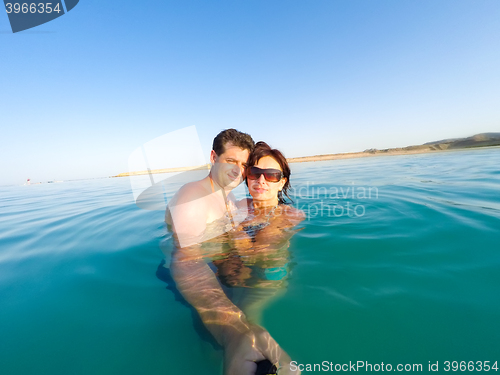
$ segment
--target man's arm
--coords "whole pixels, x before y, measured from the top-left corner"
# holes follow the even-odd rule
[[[172,258],[171,270],[178,289],[184,297],[198,312],[204,324],[221,346],[226,346],[228,338],[238,334],[243,333],[249,330],[249,325],[243,312],[231,302],[222,289],[215,275],[201,255],[199,244],[190,247],[182,249],[178,249]]]
[[[204,324],[224,350],[224,374],[229,375],[254,375],[256,368],[255,362],[268,358],[273,364],[279,361],[283,365],[289,366],[289,358],[267,331],[260,327],[249,323],[245,315],[226,295],[222,289],[215,275],[206,262],[201,246],[211,201],[210,198],[193,195],[195,200],[185,194],[190,191],[185,189],[169,208],[170,212],[166,216],[171,217],[174,233],[178,246],[172,257],[171,270],[178,289],[183,296],[198,312]]]
[[[225,346],[227,337],[236,332],[244,332],[248,330],[248,324],[241,310],[231,302],[222,289],[215,275],[207,264],[203,255],[201,245],[206,227],[206,222],[209,215],[210,205],[213,201],[210,196],[204,195],[199,191],[198,186],[191,184],[183,187],[176,195],[169,205],[166,215],[166,219],[172,226],[177,247],[172,257],[171,270],[178,289],[184,297],[198,312],[203,322],[220,345]]]
[[[248,322],[244,313],[227,298],[215,275],[200,255],[200,247],[196,245],[187,248],[179,249],[172,258],[171,270],[178,289],[184,297],[198,312],[204,324],[224,350],[224,375],[254,375],[257,368],[256,362],[267,359],[274,363],[279,363],[284,367],[280,374],[290,374],[289,370],[290,358],[280,347],[267,331],[261,327]]]

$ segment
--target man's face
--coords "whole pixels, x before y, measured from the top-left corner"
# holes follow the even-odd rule
[[[228,189],[233,189],[239,185],[243,180],[245,175],[246,165],[250,152],[247,150],[233,145],[229,142],[224,146],[225,152],[218,156],[212,149],[210,159],[213,166],[211,171],[212,177],[219,186]]]

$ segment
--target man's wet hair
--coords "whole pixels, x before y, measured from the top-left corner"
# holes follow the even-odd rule
[[[226,129],[219,133],[214,139],[212,148],[218,156],[219,156],[225,152],[225,145],[229,142],[234,146],[238,147],[245,150],[252,152],[255,144],[251,136],[245,133],[239,131],[235,129]]]

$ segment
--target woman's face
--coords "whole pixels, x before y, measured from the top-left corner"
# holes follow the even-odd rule
[[[248,189],[254,200],[261,201],[267,201],[273,205],[278,203],[278,191],[282,190],[283,187],[286,182],[286,178],[283,177],[279,182],[270,182],[266,180],[264,174],[261,174],[257,180],[247,179],[248,183]],[[264,156],[254,166],[261,169],[276,169],[282,172],[282,170],[278,162],[270,156]]]

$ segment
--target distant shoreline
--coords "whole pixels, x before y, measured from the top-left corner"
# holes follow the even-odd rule
[[[170,173],[190,171],[199,170],[210,170],[210,164],[194,167],[187,167],[169,168],[152,170],[142,171],[129,172],[121,173],[115,176],[110,176],[113,177],[123,177],[136,176],[152,174]]]
[[[492,147],[500,147],[500,133],[482,133],[467,138],[449,139],[431,142],[421,145],[411,146],[400,148],[392,148],[379,150],[375,149],[368,149],[362,152],[341,153],[310,156],[289,158],[286,160],[290,163],[298,163],[322,161],[352,159],[379,156],[412,155],[417,154],[438,153],[448,151],[461,151],[475,149],[482,149]],[[137,176],[153,174],[171,173],[200,170],[210,170],[210,164],[194,167],[186,167],[170,168],[131,172],[121,173],[114,176],[76,179],[63,181],[32,182],[28,182],[23,185],[1,185],[0,187],[41,185],[41,184],[65,182],[96,179]]]
[[[473,149],[493,148],[500,147],[500,143],[499,145],[487,146],[479,146],[463,148],[441,149],[426,149],[404,150],[395,149],[379,150],[376,152],[370,152],[366,151],[362,152],[347,153],[331,154],[311,156],[291,158],[286,159],[290,163],[312,162],[319,161],[336,160],[360,158],[382,156],[411,155],[416,154],[439,153],[457,151],[463,151]]]
[[[408,155],[445,152],[450,151],[457,151],[471,149],[475,149],[500,146],[500,140],[498,144],[478,145],[473,145],[466,147],[445,147],[443,143],[438,145],[434,144],[417,146],[410,146],[402,148],[395,148],[379,150],[371,149],[360,152],[346,153],[330,154],[310,156],[290,158],[286,158],[289,163],[299,163],[320,161],[349,159],[370,157],[383,156]],[[124,177],[145,175],[150,174],[173,173],[194,170],[210,170],[210,164],[201,166],[159,169],[148,171],[139,171],[122,173],[112,177]]]

